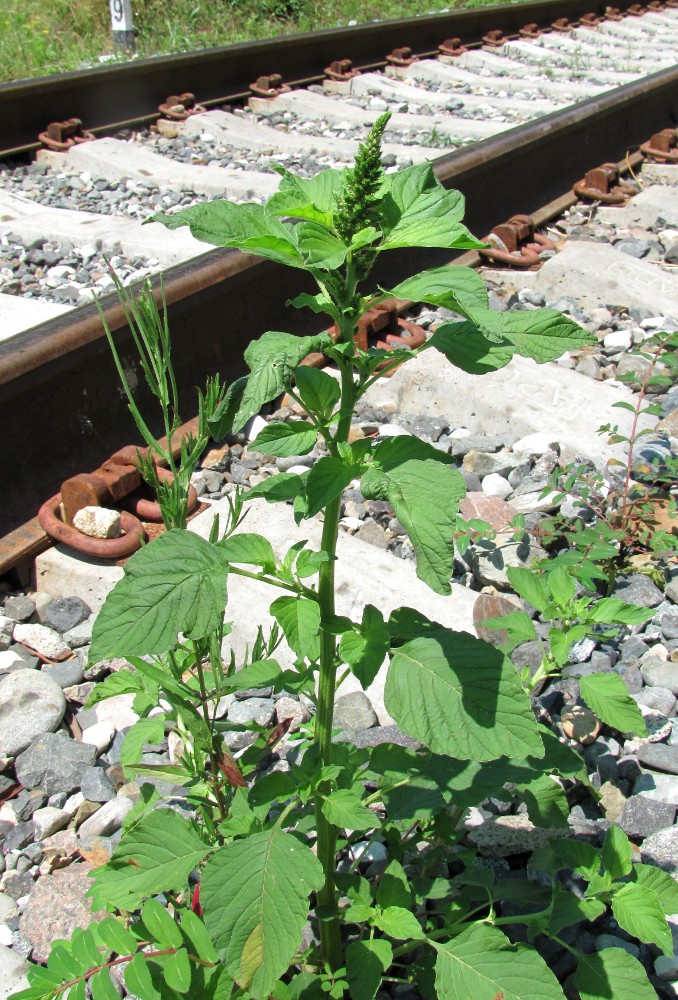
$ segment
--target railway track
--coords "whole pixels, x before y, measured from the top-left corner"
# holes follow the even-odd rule
[[[20,118],[16,107],[31,94],[54,118],[79,113],[86,127],[107,136],[60,152],[39,153],[37,166],[7,166],[0,174],[0,238],[14,255],[60,253],[65,232],[70,261],[35,266],[27,293],[0,294],[0,310],[53,309],[58,313],[40,326],[20,318],[12,336],[0,343],[0,414],[12,431],[6,462],[21,473],[6,485],[0,516],[0,572],[19,562],[45,543],[32,518],[41,500],[55,492],[65,477],[94,466],[134,434],[119,394],[95,306],[78,303],[106,291],[107,274],[96,275],[100,254],[116,254],[131,279],[164,267],[177,362],[183,385],[189,389],[216,368],[230,379],[239,369],[243,343],[271,326],[304,329],[284,304],[289,295],[288,277],[278,268],[229,251],[209,251],[186,235],[158,236],[138,224],[149,211],[220,193],[243,200],[265,197],[272,185],[267,165],[278,160],[311,173],[324,166],[346,164],[373,118],[387,108],[394,112],[385,150],[387,170],[433,158],[439,179],[467,195],[469,228],[482,235],[516,211],[536,212],[603,160],[623,160],[628,150],[678,119],[678,9],[649,10],[617,20],[583,18],[581,26],[519,34],[528,21],[544,26],[589,14],[589,5],[545,2],[318,34],[314,49],[307,38],[231,48],[228,71],[223,70],[224,51],[209,52],[192,66],[192,86],[200,103],[218,109],[173,122],[150,110],[169,79],[188,84],[188,57],[164,58],[66,78],[0,88],[0,105],[8,131],[3,146],[14,153],[34,150],[26,132],[35,110]],[[249,80],[280,70],[284,81],[307,86],[244,100]],[[118,303],[103,299],[108,322],[123,344],[129,335]],[[421,261],[411,252],[389,260],[389,282],[412,271]],[[346,51],[364,73],[320,85],[323,64],[335,63],[334,76],[347,76]],[[125,192],[105,213],[86,210],[113,185]],[[462,40],[444,47],[458,55],[435,54],[442,35]],[[66,191],[58,208],[48,188],[52,179]],[[45,295],[34,295],[44,274],[54,282]],[[382,55],[389,47],[402,49],[387,62]],[[402,51],[405,40],[421,59]],[[128,81],[138,83],[133,100]]]

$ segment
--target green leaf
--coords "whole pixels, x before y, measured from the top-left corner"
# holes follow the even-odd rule
[[[266,210],[269,214],[309,220],[331,228],[333,224],[333,211],[337,197],[343,184],[344,171],[333,169],[324,170],[307,179],[296,175],[280,165],[273,168],[282,176],[279,189],[267,202]]]
[[[435,752],[466,760],[488,761],[505,755],[543,757],[544,750],[527,695],[523,690],[515,667],[498,649],[466,633],[442,630],[434,635],[413,640],[393,652],[385,688],[385,706],[403,731],[419,740]]]
[[[233,422],[233,431],[239,431],[253,415],[258,414],[263,405],[273,400],[290,386],[292,372],[309,353],[320,351],[332,342],[328,334],[324,333],[314,336],[301,337],[278,331],[268,331],[250,344],[245,351],[244,356],[251,373],[248,377],[239,408]]]
[[[249,446],[250,450],[260,452],[264,454],[286,457],[297,455],[304,455],[311,451],[315,445],[317,437],[317,432],[314,426],[304,420],[298,420],[287,423],[271,422],[258,434],[256,438]]]
[[[297,248],[292,230],[282,223],[263,206],[253,203],[236,204],[226,200],[214,200],[198,204],[169,215],[162,213],[154,215],[149,221],[159,222],[172,230],[187,225],[195,238],[215,246],[237,248],[249,253],[289,266],[302,268],[306,265]]]
[[[332,825],[345,829],[361,831],[380,827],[381,823],[376,814],[366,806],[362,805],[358,796],[349,789],[340,789],[331,793],[324,798],[322,809],[324,816]]]
[[[564,839],[550,844],[546,847],[537,849],[532,855],[529,864],[530,869],[554,875],[563,870],[570,869],[590,881],[598,871],[600,866],[599,854],[593,846],[585,842],[568,839]]]
[[[352,941],[348,946],[346,952],[346,976],[349,986],[351,1000],[373,1000],[377,993],[381,984],[383,975],[391,965],[393,958],[392,948],[389,942],[382,939]]]
[[[93,900],[93,909],[98,910],[108,905],[129,912],[139,907],[145,898],[164,892],[178,892],[184,889],[189,875],[211,850],[203,843],[192,824],[171,809],[156,809],[145,814],[137,824],[124,834],[112,857],[106,865],[94,870],[93,875],[94,886],[88,891]]]
[[[367,605],[363,612],[362,624],[358,631],[348,631],[342,634],[339,646],[339,653],[343,660],[350,665],[352,673],[357,677],[364,690],[373,682],[388,652],[390,644],[390,634],[384,623],[383,615],[373,605]]]
[[[642,624],[654,617],[655,609],[641,608],[624,602],[616,598],[603,598],[589,609],[587,617],[590,622],[609,624]]]
[[[606,911],[606,905],[597,899],[580,899],[572,893],[565,890],[560,890],[555,899],[548,927],[549,936],[558,935],[562,929],[585,920],[594,921]]]
[[[549,602],[549,597],[547,581],[530,570],[516,567],[508,567],[507,576],[512,587],[521,598],[529,603],[538,611],[545,612]]]
[[[122,694],[144,692],[144,686],[142,678],[136,673],[124,669],[108,675],[103,682],[97,683],[86,702],[85,707],[90,708],[101,701]]]
[[[234,689],[245,690],[251,688],[263,688],[275,683],[281,675],[281,667],[275,659],[265,659],[248,665],[225,678],[223,684],[224,690]]]
[[[517,787],[526,804],[530,820],[537,826],[548,828],[567,828],[570,810],[564,790],[559,783],[547,774],[543,774],[528,783]]]
[[[216,963],[218,958],[211,939],[201,918],[191,910],[185,910],[181,920],[181,929],[187,940],[191,952],[206,961]]]
[[[105,945],[118,955],[122,956],[135,953],[137,946],[137,940],[121,922],[113,917],[106,917],[98,924],[97,931],[102,940]]]
[[[125,967],[124,978],[126,989],[137,996],[142,1000],[162,1000],[162,995],[155,987],[145,958],[141,953],[137,953],[132,961]]]
[[[553,599],[560,608],[568,609],[575,596],[576,590],[576,581],[574,575],[561,565],[548,575],[548,585]]]
[[[264,572],[272,573],[275,569],[275,556],[270,542],[264,536],[253,533],[239,533],[231,535],[218,543],[218,548],[227,562],[251,564],[261,566]]]
[[[487,309],[469,311],[469,317],[485,335],[499,342],[512,344],[516,353],[541,363],[555,360],[567,351],[597,344],[597,338],[568,317],[554,310],[542,309],[531,311],[511,311],[499,312]]]
[[[508,365],[515,353],[514,346],[506,340],[498,344],[483,335],[471,321],[441,324],[427,342],[444,355],[451,364],[470,374],[484,374],[498,370]]]
[[[175,645],[179,631],[189,638],[203,638],[222,623],[226,604],[226,585],[228,565],[217,548],[190,531],[170,530],[136,552],[126,564],[124,577],[118,582],[107,598],[95,621],[90,652],[90,662],[121,656],[163,653]]]
[[[285,596],[274,601],[270,608],[271,613],[280,626],[291,649],[301,658],[308,657],[314,659],[318,656],[320,623],[321,617],[319,604],[313,600],[299,597]]]
[[[395,224],[387,233],[377,249],[381,250],[416,247],[474,249],[485,247],[484,243],[473,237],[461,222],[465,207],[464,199],[460,192],[453,190],[445,190],[439,185],[435,189],[422,192],[414,201],[402,210]]]
[[[367,499],[388,500],[412,542],[417,560],[417,575],[436,592],[442,594],[451,594],[450,580],[454,559],[454,535],[459,502],[467,490],[460,471],[451,466],[452,459],[429,444],[410,436],[399,436],[382,441],[375,449],[372,464],[362,478],[361,491]]]
[[[320,224],[309,220],[298,225],[296,229],[296,235],[299,250],[306,265],[310,268],[332,271],[342,266],[346,257],[347,246],[341,239],[329,232]]]
[[[533,621],[526,612],[517,610],[476,623],[483,628],[507,632],[508,640],[500,644],[503,651],[510,652],[522,643],[539,639]]]
[[[656,1000],[657,994],[649,982],[645,971],[640,962],[622,948],[609,948],[592,954],[580,956],[577,970],[574,977],[574,984],[582,1000]]]
[[[656,893],[646,886],[638,883],[630,883],[625,885],[614,894],[612,901],[612,912],[619,925],[627,932],[642,941],[653,943],[667,955],[672,954],[673,946],[671,932],[666,921],[663,909]]]
[[[267,502],[272,503],[293,500],[305,494],[305,484],[306,476],[290,473],[279,473],[268,478],[251,489],[247,495],[248,499],[263,497]]]
[[[399,907],[409,908],[412,902],[412,893],[407,876],[400,862],[394,859],[389,864],[379,880],[377,888],[377,902],[380,907],[385,908],[394,906]]]
[[[359,466],[352,464],[348,465],[340,459],[328,456],[318,460],[311,469],[306,481],[306,492],[308,503],[308,509],[305,516],[309,518],[314,516],[342,492],[356,476],[359,470]]]
[[[116,989],[111,980],[110,970],[106,969],[102,969],[93,976],[90,980],[90,987],[93,1000],[120,1000],[119,996]]]
[[[162,966],[164,979],[168,987],[175,990],[180,993],[185,993],[190,989],[191,983],[191,964],[185,948],[181,948],[172,955],[167,956],[163,961]]]
[[[620,879],[629,874],[631,870],[632,848],[627,836],[621,828],[613,824],[607,832],[602,850],[602,860],[604,868],[615,880]]]
[[[632,865],[631,879],[636,882],[655,892],[665,913],[670,914],[678,913],[678,885],[670,875],[662,870],[653,866],[637,863]]]
[[[219,404],[214,412],[207,420],[207,425],[210,432],[215,441],[219,441],[231,434],[233,430],[233,422],[240,405],[247,382],[247,376],[242,376],[233,382],[229,387],[223,399]]]
[[[135,723],[125,734],[120,754],[120,763],[125,767],[138,764],[140,762],[144,744],[158,744],[164,739],[164,717],[144,718]]]
[[[418,920],[410,910],[399,906],[388,906],[375,919],[376,926],[386,934],[398,940],[404,940],[424,938],[425,935]]]
[[[394,297],[441,306],[465,314],[466,307],[475,307],[486,308],[488,304],[488,295],[484,280],[477,272],[470,268],[447,265],[421,272],[397,285],[388,294]]]
[[[219,954],[236,983],[258,1000],[268,996],[276,979],[284,973],[301,940],[301,933],[308,915],[308,896],[324,884],[323,868],[309,849],[293,836],[278,828],[252,835],[243,841],[236,841],[217,851],[204,868],[201,886],[201,900],[206,925]]]
[[[164,907],[156,899],[148,899],[141,910],[141,918],[150,935],[162,946],[172,948],[179,948],[183,943],[183,938],[180,929]]]
[[[477,923],[447,944],[437,946],[436,973],[436,995],[439,1000],[519,1000],[564,1000],[564,995],[555,977],[543,960],[533,949],[520,944],[511,946],[501,930]]]
[[[647,733],[645,722],[636,702],[631,698],[627,688],[618,674],[595,674],[580,678],[580,687],[581,695],[590,709],[606,724],[624,733],[632,733],[644,737]]]
[[[333,561],[329,553],[323,550],[315,551],[305,549],[300,551],[295,564],[295,573],[301,579],[314,575],[318,573],[321,565],[326,562]]]
[[[328,421],[340,399],[340,388],[336,379],[322,370],[307,366],[302,366],[294,370],[294,375],[297,391],[302,401],[311,413],[315,414],[322,420]]]

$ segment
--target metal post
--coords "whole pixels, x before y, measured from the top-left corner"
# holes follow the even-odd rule
[[[135,51],[135,41],[131,0],[110,0],[111,24],[115,50]]]

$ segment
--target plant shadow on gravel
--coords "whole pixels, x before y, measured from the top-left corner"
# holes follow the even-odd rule
[[[169,781],[177,793],[165,799],[149,784],[126,821],[113,858],[93,872],[92,904],[110,915],[53,947],[46,968],[32,967],[22,1000],[118,1000],[118,982],[140,1000],[253,998],[370,1000],[387,995],[462,1000],[563,1000],[565,993],[544,957],[557,949],[570,956],[568,995],[585,1000],[645,1000],[655,995],[642,963],[620,948],[581,954],[570,929],[611,911],[622,929],[668,955],[673,943],[664,913],[678,912],[678,886],[663,871],[635,862],[626,834],[612,825],[601,848],[568,836],[566,785],[587,778],[582,758],[536,720],[522,680],[505,653],[469,634],[448,629],[409,607],[385,617],[371,604],[355,622],[335,609],[335,561],[342,490],[358,478],[365,498],[388,501],[413,543],[419,576],[437,594],[450,595],[457,508],[466,487],[450,456],[413,437],[348,442],[355,403],[382,374],[428,350],[474,374],[500,369],[517,353],[543,363],[591,340],[573,321],[553,311],[493,313],[481,277],[460,267],[434,268],[376,294],[359,291],[379,253],[409,247],[468,249],[482,245],[463,227],[463,197],[440,186],[429,163],[384,176],[379,151],[388,115],[377,121],[350,171],[326,171],[307,181],[281,169],[280,189],[265,206],[217,201],[158,218],[171,229],[184,225],[211,245],[235,247],[311,274],[319,292],[292,300],[334,321],[338,338],[267,332],[244,352],[249,371],[216,400],[205,420],[217,441],[239,430],[285,391],[305,416],[263,426],[250,447],[271,456],[307,455],[321,439],[327,451],[307,472],[281,472],[248,491],[247,503],[291,503],[298,525],[322,512],[322,540],[318,550],[301,541],[279,554],[264,536],[246,531],[246,499],[233,493],[225,524],[215,520],[209,540],[175,527],[133,555],[95,622],[90,660],[125,656],[136,670],[116,672],[94,691],[91,701],[131,692],[141,719],[126,735],[120,758],[126,776]],[[463,814],[489,796],[508,800],[521,797],[533,822],[547,831],[525,874],[506,871],[466,845]],[[451,308],[462,320],[443,324],[419,350],[360,350],[353,340],[360,315],[387,296]],[[386,708],[412,746],[361,747],[333,740],[336,687],[350,673],[366,688],[382,673]],[[227,591],[240,580],[272,590],[274,627],[240,657],[228,651]],[[218,706],[237,691],[263,688],[305,697],[314,716],[292,733],[287,716],[273,729],[237,720],[232,701],[226,715]],[[143,763],[143,748],[169,732],[176,750],[169,765]],[[335,364],[338,377],[301,364],[308,353],[322,351]],[[271,747],[285,746],[285,767],[269,767]]]

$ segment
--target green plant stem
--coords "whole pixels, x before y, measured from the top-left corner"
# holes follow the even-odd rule
[[[336,679],[336,637],[321,627],[318,696],[315,736],[322,766],[330,766],[332,757],[332,733]],[[324,519],[321,547],[331,558],[319,567],[318,599],[323,621],[335,615],[335,560],[341,502],[341,495],[337,495],[326,507]],[[315,814],[317,834],[317,855],[325,874],[325,884],[318,894],[318,905],[332,909],[336,909],[336,892],[334,882],[336,855],[337,828],[328,822],[322,811],[324,790],[321,786],[315,797]],[[353,411],[355,391],[351,361],[346,361],[341,366],[342,404],[335,438],[336,442],[347,441]],[[340,922],[337,915],[320,922],[321,957],[333,970],[341,966]]]

